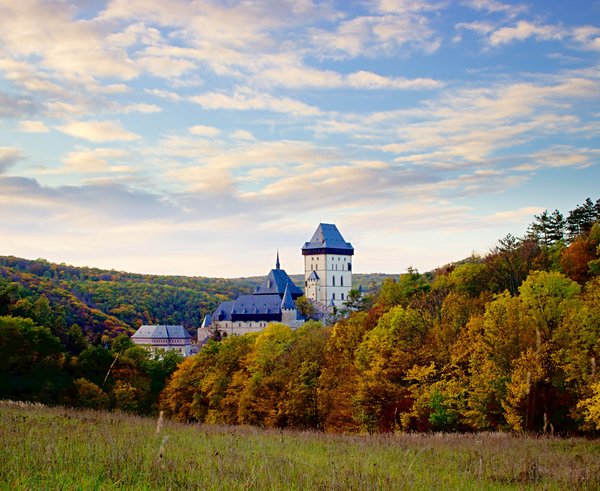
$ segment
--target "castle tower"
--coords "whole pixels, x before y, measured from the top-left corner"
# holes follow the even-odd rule
[[[340,306],[345,302],[352,287],[352,257],[355,251],[350,243],[346,242],[335,225],[320,223],[310,241],[305,243],[301,250],[304,257],[305,273],[305,294],[308,299],[318,302],[325,306],[335,305]]]

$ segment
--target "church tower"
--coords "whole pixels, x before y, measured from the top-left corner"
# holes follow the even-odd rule
[[[305,243],[301,250],[304,257],[305,273],[305,294],[307,298],[326,306],[334,305],[341,306],[347,299],[352,286],[352,257],[355,251],[350,243],[346,242],[335,225],[320,223],[310,241]]]

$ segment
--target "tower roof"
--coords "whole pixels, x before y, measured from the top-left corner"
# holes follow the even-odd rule
[[[278,294],[282,299],[287,288],[293,300],[303,295],[302,289],[295,285],[287,273],[280,266],[279,254],[277,251],[276,267],[269,272],[261,285],[257,287],[253,294],[254,295],[265,295]]]
[[[320,223],[309,242],[306,242],[302,248],[302,255],[330,253],[328,254],[353,255],[354,249],[350,243],[345,241],[335,224],[330,224]]]
[[[289,290],[289,284],[285,289],[284,295],[281,304],[281,310],[293,310],[296,308]]]

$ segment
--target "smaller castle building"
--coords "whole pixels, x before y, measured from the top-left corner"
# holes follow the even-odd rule
[[[142,325],[131,338],[134,343],[146,349],[151,352],[156,352],[159,350],[170,350],[177,351],[185,357],[189,356],[197,352],[197,347],[191,343],[192,337],[182,325]]]

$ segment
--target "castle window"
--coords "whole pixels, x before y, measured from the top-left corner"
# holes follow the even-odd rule
[[[335,286],[335,276],[332,276],[332,286]]]
[[[332,300],[335,300],[335,293],[332,293]]]
[[[341,293],[341,300],[344,300],[344,293]]]
[[[340,286],[343,286],[343,276],[341,276],[340,279]]]
[[[352,270],[351,265],[351,263],[348,263],[348,271],[351,271]]]

